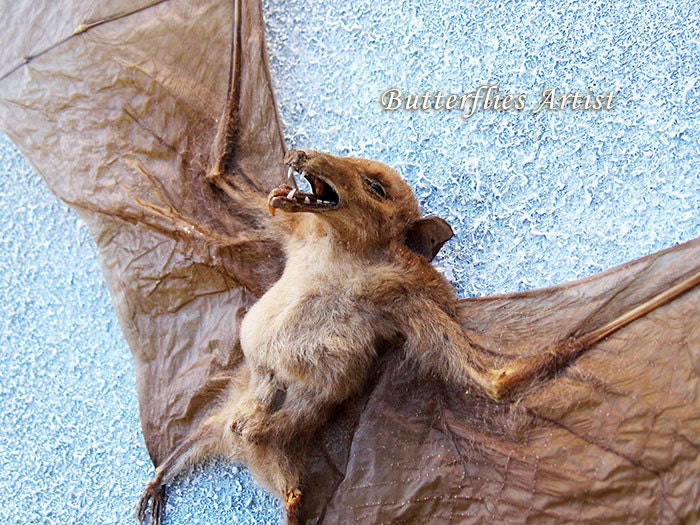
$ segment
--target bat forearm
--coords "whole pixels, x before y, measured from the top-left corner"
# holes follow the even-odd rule
[[[402,317],[404,325],[403,329],[406,340],[405,349],[407,356],[417,362],[426,372],[436,374],[451,384],[467,387],[477,386],[489,393],[492,389],[492,380],[493,360],[479,351],[471,342],[467,333],[460,324],[441,308],[439,304],[429,299],[418,297],[412,299],[405,306]]]

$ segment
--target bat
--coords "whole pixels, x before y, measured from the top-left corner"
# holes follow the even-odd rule
[[[520,363],[587,337],[598,338],[629,312],[654,310],[627,324],[540,386],[508,403],[495,403],[473,391],[466,397],[409,367],[396,367],[397,350],[380,357],[376,376],[319,431],[313,450],[307,452],[302,515],[335,522],[337,518],[374,519],[477,519],[496,508],[504,520],[528,510],[531,516],[582,516],[582,509],[569,503],[575,497],[610,516],[647,517],[648,507],[618,510],[608,503],[641,487],[655,495],[654,516],[664,521],[679,515],[690,520],[696,513],[693,483],[674,491],[664,490],[666,477],[692,479],[697,469],[693,401],[681,392],[677,398],[659,396],[678,383],[670,373],[657,377],[633,363],[652,362],[662,370],[694,372],[692,322],[671,323],[660,319],[692,319],[698,302],[695,293],[679,294],[693,284],[698,247],[692,243],[586,281],[549,290],[460,303],[459,316],[478,347]],[[113,90],[73,109],[79,120],[65,113],[65,99],[46,100],[41,86],[31,83],[15,85],[11,69],[3,69],[3,84],[21,104],[3,103],[3,122],[17,123],[6,132],[28,153],[54,191],[83,215],[101,249],[102,263],[120,318],[138,364],[144,434],[154,463],[159,464],[188,436],[232,383],[241,362],[238,326],[222,320],[239,318],[278,279],[283,267],[282,249],[251,211],[231,205],[231,196],[206,175],[220,171],[235,194],[260,195],[284,180],[284,148],[265,62],[259,5],[217,6],[221,26],[207,26],[207,34],[230,34],[210,55],[232,57],[230,71],[184,61],[175,52],[165,60],[179,77],[160,77],[159,105],[173,118],[166,128],[149,109],[149,67],[133,57],[145,55],[144,49],[122,49],[123,56],[98,47],[87,52],[96,62],[123,67],[127,86],[123,108],[113,102]],[[156,2],[118,15],[79,17],[88,21],[63,45],[82,51],[89,43],[80,35],[103,32],[112,40],[126,30],[118,20],[140,20],[146,31],[149,11],[175,9],[194,18],[193,7]],[[64,115],[52,130],[80,126],[73,158],[83,159],[77,170],[56,152],[40,146],[26,129],[52,114]],[[613,438],[632,439],[618,427],[658,415],[678,404],[684,408],[670,420],[646,426],[649,446],[631,454]],[[112,144],[125,145],[122,156],[106,166],[118,184],[85,190],[97,177],[97,164],[89,166],[90,151]],[[115,113],[116,139],[88,109],[103,106]],[[416,447],[401,468],[412,484],[384,478],[398,459],[406,460],[406,442]],[[613,416],[594,433],[585,422],[597,421],[595,408],[609,405]],[[667,461],[656,455],[670,441],[680,448]],[[398,418],[394,426],[383,416],[390,414],[424,414],[424,418]],[[598,465],[580,462],[601,449],[606,454]],[[134,246],[151,263],[132,267]],[[536,490],[536,483],[555,478],[558,489]],[[201,38],[195,27],[190,36],[193,46],[218,40]],[[37,68],[46,52],[24,53]],[[561,469],[563,450],[578,468]],[[158,179],[168,161],[174,167],[165,183]],[[73,170],[82,176],[69,182],[60,175]],[[659,328],[679,324],[662,338]],[[42,111],[32,110],[32,100],[42,100]],[[427,468],[426,456],[443,468]],[[185,75],[187,67],[206,78]],[[169,358],[187,353],[189,362]],[[669,291],[675,299],[660,307]],[[654,332],[654,346],[642,344]],[[634,399],[654,399],[640,407]],[[600,475],[603,467],[619,477]],[[370,451],[360,459],[352,450]],[[503,479],[515,478],[505,491]],[[436,510],[436,500],[449,502]],[[670,349],[659,357],[658,346]]]
[[[484,346],[477,331],[463,328],[458,298],[445,278],[428,263],[452,236],[452,229],[440,218],[422,218],[418,202],[409,186],[390,167],[371,161],[336,157],[312,151],[290,151],[286,156],[291,181],[272,190],[267,203],[273,215],[280,209],[284,215],[286,265],[281,278],[259,299],[242,320],[240,340],[244,357],[239,376],[216,408],[161,465],[139,504],[139,518],[143,522],[150,502],[153,522],[160,523],[163,504],[163,487],[190,462],[209,456],[222,456],[248,465],[257,479],[284,502],[288,523],[298,524],[302,497],[302,456],[313,437],[339,405],[360,393],[377,356],[376,350],[392,341],[426,376],[433,377],[454,388],[480,390],[496,401],[510,400],[561,369],[587,348],[695,288],[700,282],[700,270],[658,293],[643,296],[595,329],[577,329],[530,354],[507,356],[494,341]],[[211,178],[233,199],[240,198],[218,170]],[[293,176],[295,171],[309,182],[310,192],[300,191]],[[238,201],[243,207],[250,197]]]

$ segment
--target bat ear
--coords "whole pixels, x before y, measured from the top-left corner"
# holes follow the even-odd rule
[[[453,230],[445,220],[439,217],[429,217],[417,220],[410,224],[406,236],[406,245],[412,251],[422,256],[429,261],[432,261],[442,247],[454,234]]]

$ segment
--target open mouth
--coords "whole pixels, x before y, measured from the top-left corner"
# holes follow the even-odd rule
[[[339,206],[339,196],[333,187],[320,176],[310,174],[304,171],[300,173],[290,166],[288,174],[288,181],[274,189],[270,194],[268,200],[269,209],[273,215],[277,209],[289,212],[317,212],[331,210]],[[301,187],[304,179],[308,184],[310,191],[302,191]]]

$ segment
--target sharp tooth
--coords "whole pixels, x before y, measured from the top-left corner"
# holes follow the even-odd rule
[[[297,188],[297,184],[295,179],[294,176],[294,169],[291,167],[289,167],[287,177],[288,181],[292,187]]]
[[[293,188],[287,195],[286,199],[292,200],[294,197],[297,191],[297,188]]]
[[[311,201],[309,197],[306,197],[304,202],[306,203],[304,204],[311,204]]]

